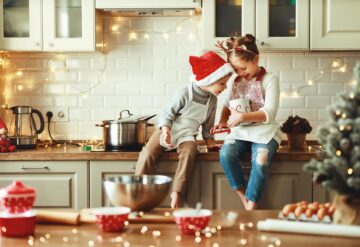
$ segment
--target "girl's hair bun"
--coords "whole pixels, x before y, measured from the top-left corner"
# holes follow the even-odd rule
[[[251,34],[246,34],[244,37],[244,42],[249,43],[255,43],[256,42],[256,38]]]

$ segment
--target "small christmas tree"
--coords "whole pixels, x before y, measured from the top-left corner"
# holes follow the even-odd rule
[[[360,63],[358,62],[354,68],[355,84],[350,92],[342,93],[338,95],[340,101],[330,108],[330,120],[325,125],[321,126],[317,129],[317,137],[326,151],[318,154],[319,160],[312,160],[305,166],[305,170],[310,171],[314,173],[314,181],[321,184],[325,187],[336,192],[341,195],[360,196]]]

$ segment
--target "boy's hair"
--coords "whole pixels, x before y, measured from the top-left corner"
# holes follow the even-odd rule
[[[216,46],[218,47],[227,54],[228,61],[230,56],[234,56],[238,58],[242,59],[246,61],[251,61],[255,59],[255,58],[259,53],[258,48],[256,44],[256,39],[253,35],[249,34],[244,35],[246,36],[232,36],[227,39],[225,43],[226,47],[223,45],[224,41],[220,42],[218,42]]]

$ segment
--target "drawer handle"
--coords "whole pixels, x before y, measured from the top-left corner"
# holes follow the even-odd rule
[[[41,170],[46,169],[44,170],[49,170],[49,167],[45,165],[46,166],[40,167],[26,167],[22,165],[21,168],[21,169],[26,170]]]
[[[135,170],[136,169],[136,165],[132,165],[130,166],[132,170]]]

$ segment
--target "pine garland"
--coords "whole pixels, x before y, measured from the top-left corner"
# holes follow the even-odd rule
[[[330,120],[325,124],[321,126],[317,129],[317,134],[320,144],[324,147],[325,152],[318,153],[318,159],[313,159],[305,165],[304,170],[314,173],[314,182],[322,184],[325,187],[344,195],[360,195],[360,62],[358,62],[354,68],[354,72],[355,82],[353,88],[348,92],[338,94],[339,101],[334,105],[329,108]]]

